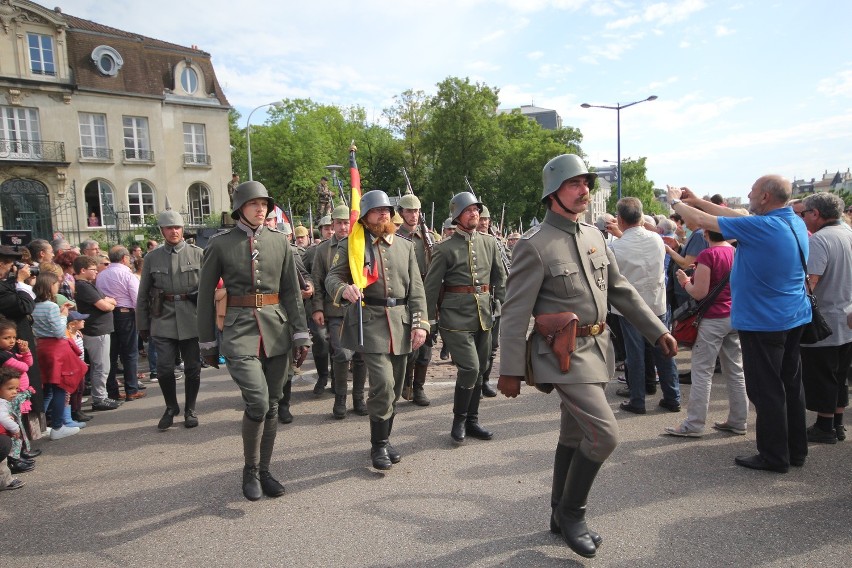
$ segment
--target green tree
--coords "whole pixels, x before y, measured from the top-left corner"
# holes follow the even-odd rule
[[[234,109],[231,109],[228,114],[232,171],[240,175],[240,180],[248,180],[247,169],[247,156],[245,130],[239,127],[240,113]]]
[[[410,89],[394,97],[394,104],[383,111],[389,125],[391,133],[399,140],[403,156],[404,164],[413,187],[416,193],[421,193],[429,177],[430,172],[429,164],[424,145],[424,138],[431,118],[430,111],[429,98],[423,90],[414,91]]]
[[[642,203],[645,214],[665,214],[666,210],[656,198],[653,181],[647,179],[646,157],[642,157],[637,160],[625,159],[621,163],[622,177],[622,197],[629,196],[638,198]],[[618,198],[615,184],[607,204],[607,211],[615,211]]]

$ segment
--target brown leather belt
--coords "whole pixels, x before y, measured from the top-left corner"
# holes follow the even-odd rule
[[[445,286],[444,291],[448,293],[464,293],[469,294],[488,293],[490,288],[486,283],[485,285],[473,286]]]
[[[227,305],[235,307],[253,307],[258,308],[266,305],[270,305],[279,303],[279,294],[276,293],[272,294],[259,294],[240,296],[228,296]]]
[[[583,326],[578,326],[576,330],[576,336],[581,337],[594,336],[602,334],[606,328],[606,323],[604,322],[597,323]]]
[[[164,299],[168,301],[185,301],[190,299],[189,294],[164,294]]]

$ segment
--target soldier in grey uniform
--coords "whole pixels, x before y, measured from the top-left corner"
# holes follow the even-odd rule
[[[400,198],[396,209],[404,221],[395,234],[405,237],[413,243],[418,266],[421,278],[425,278],[427,273],[431,254],[426,241],[419,225],[421,204],[420,200],[413,194],[406,194]],[[412,351],[407,364],[402,395],[405,400],[412,400],[417,406],[427,406],[431,403],[424,390],[425,380],[432,352],[432,341],[428,340],[419,349]]]
[[[239,185],[235,191],[232,216],[236,221],[235,227],[219,233],[210,239],[204,254],[199,286],[198,313],[199,341],[202,355],[208,364],[218,367],[219,349],[225,358],[229,373],[240,388],[245,405],[242,423],[242,434],[245,464],[243,471],[243,495],[250,500],[257,500],[264,494],[274,497],[282,496],[285,488],[268,472],[278,426],[277,409],[287,377],[287,366],[291,357],[304,357],[310,343],[303,310],[294,255],[286,237],[280,231],[263,226],[268,211],[274,204],[263,185],[253,180]],[[227,292],[227,309],[224,320],[223,341],[217,350],[215,331],[214,293],[220,277]]]
[[[499,334],[501,314],[501,305],[499,301],[494,298],[492,307],[493,317],[493,324],[491,332],[491,349],[486,366],[482,374],[482,396],[491,397],[495,397],[497,393],[489,382],[490,374],[499,344]],[[490,233],[491,220],[490,213],[487,206],[483,205],[483,210],[480,216],[478,231],[483,234],[495,239],[498,239]],[[503,243],[497,242],[498,250]]]
[[[462,443],[467,434],[480,440],[490,440],[493,434],[478,423],[482,378],[491,350],[491,330],[493,323],[492,296],[501,302],[505,295],[506,273],[501,263],[494,238],[482,234],[477,231],[482,204],[471,192],[461,192],[450,200],[450,217],[456,228],[452,236],[435,245],[431,264],[424,283],[429,311],[429,324],[437,326],[457,368],[451,437],[455,443]]]
[[[168,209],[158,215],[158,225],[164,238],[164,244],[146,255],[137,296],[136,323],[142,341],[151,340],[158,354],[156,372],[167,409],[156,427],[162,431],[172,426],[174,417],[180,413],[176,391],[175,362],[178,354],[183,359],[185,380],[184,426],[189,429],[199,424],[195,412],[195,405],[200,386],[200,362],[196,308],[199,277],[202,259],[202,249],[184,240],[184,220],[178,212]]]
[[[585,557],[594,557],[602,538],[588,529],[584,519],[587,497],[600,467],[617,445],[619,438],[617,423],[603,390],[614,371],[613,352],[605,322],[608,302],[618,308],[650,342],[659,345],[670,358],[677,353],[676,341],[619,271],[614,257],[597,228],[578,221],[586,210],[596,174],[589,173],[580,156],[565,154],[550,160],[543,169],[543,202],[548,208],[544,221],[526,233],[514,247],[512,270],[508,280],[506,301],[502,309],[501,364],[498,389],[509,397],[517,396],[529,365],[536,383],[554,387],[561,400],[560,434],[555,456],[551,500],[551,532],[560,533],[572,550]],[[568,371],[564,372],[545,337],[534,332],[527,347],[527,333],[531,315],[564,314],[572,311],[578,317],[575,348],[570,357]],[[525,346],[529,350],[530,360],[525,356]]]
[[[451,218],[446,218],[442,225],[441,241],[451,237],[455,231],[455,226]],[[441,360],[448,360],[450,356],[449,353],[446,342],[445,343],[442,338],[442,344],[439,356]],[[434,330],[430,337],[435,337],[435,333]]]
[[[321,395],[324,391],[329,382],[329,345],[326,327],[317,324],[312,316],[312,311],[313,293],[310,298],[305,299],[304,305],[307,317],[308,326],[312,336],[312,354],[318,377],[313,390],[314,395]],[[332,237],[333,232],[331,216],[327,214],[318,221],[322,242]],[[303,256],[304,266],[308,274],[312,273],[313,263],[319,244],[312,244],[305,249]]]
[[[353,283],[348,259],[349,238],[341,241],[326,280],[326,288],[334,299],[334,305],[349,304],[345,311],[341,341],[342,346],[362,354],[369,372],[370,389],[367,404],[370,418],[372,466],[383,471],[400,461],[401,455],[388,443],[394,422],[396,402],[401,394],[409,354],[424,345],[429,327],[425,317],[425,297],[414,245],[410,240],[395,234],[395,225],[390,221],[393,210],[387,195],[381,191],[375,190],[365,193],[360,202],[360,222],[365,228],[366,247],[365,256],[371,257],[379,277],[362,291]],[[363,345],[359,345],[359,307],[362,311]]]
[[[346,418],[346,401],[350,360],[352,365],[353,386],[352,390],[353,408],[358,415],[365,416],[369,413],[363,398],[367,372],[362,355],[342,346],[340,340],[342,331],[344,308],[334,303],[333,298],[326,288],[326,277],[330,269],[340,241],[349,235],[349,208],[345,205],[340,205],[334,208],[331,215],[334,228],[334,233],[332,237],[318,246],[312,265],[312,275],[316,288],[316,292],[313,297],[313,320],[318,326],[326,328],[329,341],[334,383],[335,401],[333,407],[333,416],[338,419]]]

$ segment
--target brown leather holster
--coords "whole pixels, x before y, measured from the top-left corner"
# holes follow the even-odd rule
[[[227,310],[228,301],[227,290],[226,288],[222,288],[214,290],[214,301],[216,317],[216,326],[219,331],[223,331],[224,327],[224,321]]]
[[[570,368],[570,357],[576,346],[576,334],[579,318],[574,312],[562,312],[551,314],[540,314],[535,317],[534,331],[542,337],[556,356],[562,373],[567,373]]]

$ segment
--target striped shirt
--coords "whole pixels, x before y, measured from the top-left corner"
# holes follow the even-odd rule
[[[33,321],[32,327],[35,337],[66,338],[67,317],[61,315],[59,306],[55,303],[51,301],[43,301],[41,302],[36,302],[32,315]]]

